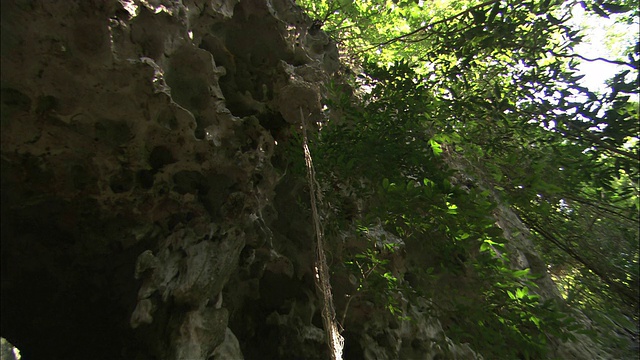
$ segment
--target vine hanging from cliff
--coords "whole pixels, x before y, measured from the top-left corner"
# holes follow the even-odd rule
[[[312,157],[309,149],[308,142],[307,127],[302,108],[300,108],[300,114],[303,133],[303,149],[306,165],[313,222],[316,238],[315,246],[316,250],[315,278],[316,284],[322,294],[322,317],[328,344],[332,360],[342,360],[342,353],[344,346],[344,338],[340,335],[337,324],[336,315],[330,281],[329,268],[326,260],[323,228],[318,210],[317,201],[321,199],[321,195],[315,173]]]

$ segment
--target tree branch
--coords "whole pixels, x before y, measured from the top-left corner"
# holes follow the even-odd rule
[[[483,8],[494,4],[501,0],[490,0],[469,8],[457,14],[447,18],[425,25],[410,32],[393,38],[377,44],[363,50],[361,52],[369,51],[378,47],[382,47],[409,37],[433,27],[436,25],[454,20],[475,10]]]
[[[576,261],[584,266],[591,271],[597,276],[615,292],[631,301],[635,302],[637,299],[633,290],[620,283],[615,281],[599,268],[576,252],[564,242],[559,239],[553,234],[549,233],[536,223],[528,218],[527,216],[521,213],[518,213],[518,217],[522,220],[525,225],[559,248]]]
[[[634,69],[636,69],[634,65],[623,61],[615,60],[611,60],[600,57],[594,58],[588,58],[578,54],[559,54],[552,50],[548,51],[554,56],[556,57],[569,58],[579,58],[586,61],[591,62],[600,61],[615,65],[628,66]]]

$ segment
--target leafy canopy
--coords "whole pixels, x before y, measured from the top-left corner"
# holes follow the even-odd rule
[[[638,248],[639,143],[638,92],[639,42],[625,50],[619,58],[596,60],[620,65],[620,72],[608,81],[608,91],[595,92],[581,85],[576,66],[587,59],[573,50],[585,34],[570,24],[572,7],[579,6],[595,16],[616,16],[619,22],[638,23],[638,9],[634,1],[464,1],[302,0],[298,3],[323,24],[323,28],[339,45],[346,65],[341,78],[332,85],[327,103],[330,118],[313,145],[322,178],[346,191],[326,193],[338,229],[354,222],[365,228],[381,220],[386,228],[405,239],[407,248],[428,256],[409,258],[412,273],[421,273],[413,284],[392,277],[387,263],[369,249],[347,262],[361,273],[378,274],[388,303],[393,304],[392,294],[397,291],[434,298],[457,340],[470,342],[486,356],[536,358],[545,354],[547,335],[566,340],[577,327],[575,320],[557,311],[560,305],[582,310],[603,328],[637,334],[639,257]],[[523,273],[508,260],[506,242],[492,215],[499,204],[508,204],[527,227],[562,292],[564,303],[545,302],[536,295],[536,280],[546,269]],[[340,209],[348,196],[361,199],[356,216],[347,216]],[[438,298],[438,293],[426,291],[436,284],[459,296]],[[493,343],[497,337],[522,346],[505,348]],[[451,277],[466,285],[464,290],[452,285]],[[609,345],[619,340],[598,336]]]

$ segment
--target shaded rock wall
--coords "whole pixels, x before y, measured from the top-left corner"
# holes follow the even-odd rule
[[[286,170],[273,168],[271,159],[282,151],[275,141],[286,142],[302,108],[305,117],[320,119],[321,84],[338,65],[336,48],[323,32],[306,33],[311,21],[289,0],[257,1],[101,1],[15,1],[2,1],[2,307],[1,334],[21,349],[25,358],[228,359],[261,357],[259,351],[277,345],[287,349],[277,333],[261,335],[263,347],[251,345],[257,326],[242,324],[243,318],[284,331],[285,320],[268,314],[292,296],[308,303],[317,302],[311,278],[292,275],[312,272],[311,227],[289,223],[309,220],[298,214],[276,213],[276,186]],[[311,323],[315,311],[309,307],[302,342],[308,341],[319,358],[323,356],[323,332]],[[284,243],[294,236],[303,253],[294,263],[274,249],[278,235]],[[289,226],[277,235],[268,228],[276,219]],[[257,314],[237,315],[256,307]],[[305,351],[302,345],[286,351]],[[246,274],[250,281],[238,280]]]
[[[313,121],[322,119],[323,86],[339,66],[336,47],[323,31],[308,31],[312,21],[289,0],[118,0],[12,1],[2,3],[1,158],[2,311],[0,332],[28,359],[324,359],[328,357],[315,283],[313,236],[305,179],[288,171],[289,158],[284,145],[299,128],[300,112]],[[409,303],[398,294],[403,313],[413,319],[403,322],[364,297],[349,302],[347,296],[356,293],[355,284],[342,267],[343,253],[363,251],[369,241],[394,240],[400,247],[390,258],[395,277],[405,277],[405,244],[380,228],[372,230],[368,241],[345,236],[331,253],[335,302],[339,317],[349,308],[345,321],[346,359],[481,359],[467,344],[453,344],[432,312],[427,298]],[[507,214],[502,217],[505,233],[520,226]],[[524,253],[523,268],[537,258]]]
[[[16,358],[21,355],[19,355],[19,350],[17,349],[11,344],[3,338],[0,338],[0,358],[4,360],[16,360]]]

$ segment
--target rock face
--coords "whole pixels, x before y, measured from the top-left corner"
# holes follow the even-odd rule
[[[315,122],[322,119],[323,86],[339,67],[337,47],[325,33],[311,27],[312,21],[290,0],[37,0],[2,1],[1,162],[2,299],[1,336],[19,348],[25,359],[329,359],[322,326],[320,298],[315,286],[313,231],[305,178],[289,170],[292,152],[286,149],[288,141],[300,128],[301,117]],[[466,344],[454,344],[444,333],[441,323],[431,315],[427,298],[411,303],[399,298],[400,310],[413,320],[402,321],[365,299],[347,299],[356,289],[353,279],[338,271],[332,275],[336,307],[345,329],[346,359],[482,359]],[[399,250],[389,257],[396,277],[405,276],[404,242],[380,228],[371,230],[369,240],[383,248],[390,240]],[[340,253],[366,246],[362,239],[344,238],[334,251],[333,264],[341,265]],[[507,212],[498,218],[505,232],[519,229]],[[528,254],[525,239],[517,247],[526,266],[537,258]]]
[[[267,316],[292,292],[306,301],[317,301],[312,289],[307,296],[302,290],[305,280],[292,275],[312,272],[312,257],[300,257],[298,264],[277,253],[275,235],[269,227],[277,217],[309,256],[313,254],[309,226],[294,224],[299,218],[278,216],[276,186],[286,169],[273,168],[272,159],[280,153],[275,141],[285,142],[301,111],[314,120],[321,115],[319,85],[338,67],[336,47],[323,32],[307,33],[311,21],[289,0],[257,1],[143,1],[2,1],[2,335],[21,349],[25,358],[162,359],[234,359],[255,357],[279,338],[277,333],[246,334],[246,318],[278,328],[298,319]],[[303,337],[322,358],[323,332],[311,323],[313,309],[304,309],[308,314]],[[237,315],[248,308],[260,314]],[[260,337],[263,345],[255,348],[251,342]],[[238,278],[251,273],[251,280],[243,282]]]
[[[19,354],[19,350],[18,350],[10,343],[3,338],[0,338],[0,358],[4,360],[15,360],[18,358]]]

